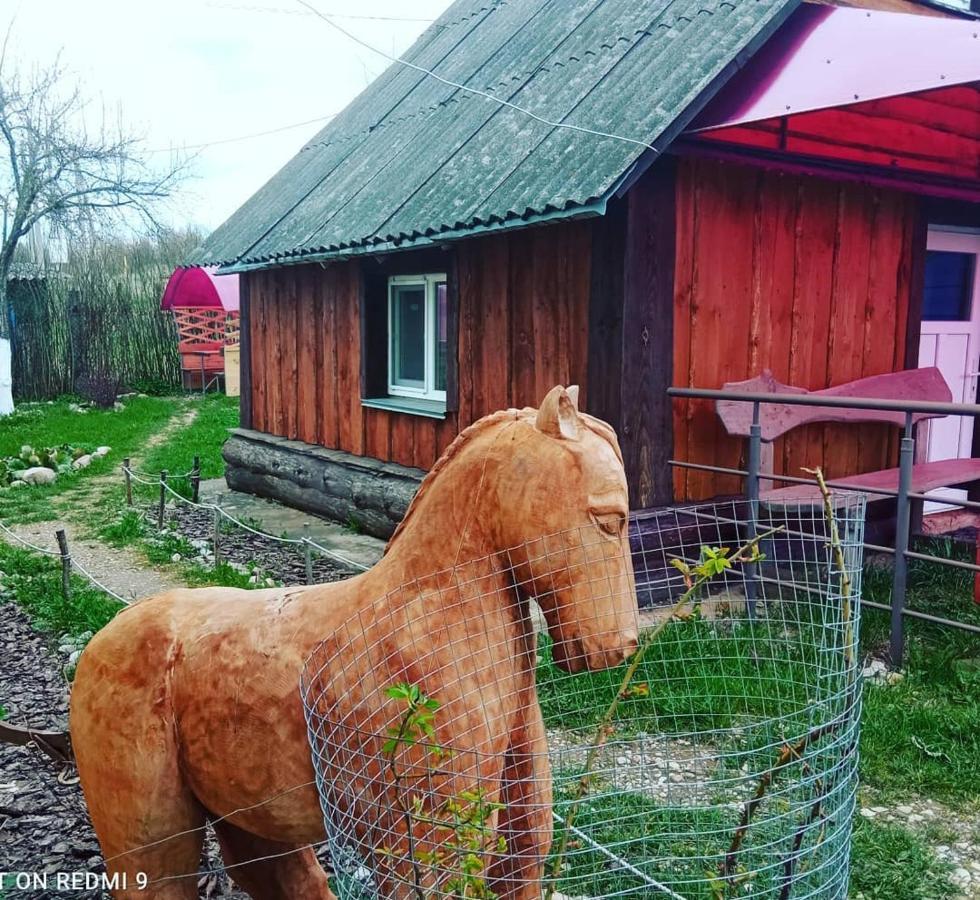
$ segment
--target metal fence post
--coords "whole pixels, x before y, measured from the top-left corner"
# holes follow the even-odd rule
[[[192,502],[196,504],[199,502],[201,474],[201,464],[199,456],[194,456],[191,476]]]
[[[166,486],[168,475],[167,469],[160,472],[160,485],[158,509],[157,520],[158,530],[164,530],[165,518]]]
[[[56,537],[61,555],[62,577],[62,593],[65,600],[69,601],[71,597],[71,560],[66,533],[63,529],[56,530]]]
[[[127,456],[123,461],[123,465],[125,480],[126,500],[127,506],[131,507],[133,504],[131,466],[131,459]]]
[[[897,500],[896,530],[891,612],[890,653],[892,665],[901,668],[904,657],[904,612],[906,603],[908,559],[906,555],[909,547],[910,535],[910,498],[915,445],[912,434],[913,416],[909,411],[906,415],[904,435],[901,441],[899,484]]]
[[[760,415],[761,417],[761,404],[757,400],[753,405],[753,421],[750,429],[748,463],[748,473],[746,482],[749,510],[748,539],[753,540],[758,534],[759,498],[759,487],[761,463],[761,449],[762,437]],[[752,563],[745,566],[746,582],[746,600],[747,612],[750,619],[755,618],[755,606],[757,597],[756,564]]]
[[[310,534],[310,526],[309,522],[304,522],[303,526],[304,538],[303,536],[306,584],[311,586],[314,582],[313,577],[312,548]]]

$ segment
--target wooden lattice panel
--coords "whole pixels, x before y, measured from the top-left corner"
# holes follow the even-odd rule
[[[240,336],[240,321],[238,312],[227,312],[223,310],[210,308],[175,308],[173,311],[181,344],[210,344],[215,343],[223,345],[238,343]]]

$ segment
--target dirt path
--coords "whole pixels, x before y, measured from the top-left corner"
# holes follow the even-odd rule
[[[15,524],[8,527],[11,534],[0,529],[0,538],[15,546],[23,546],[22,541],[48,552],[58,552],[56,533],[59,529],[65,529],[72,558],[103,586],[126,600],[137,599],[184,585],[175,573],[161,571],[150,566],[142,555],[127,548],[113,548],[88,534],[89,513],[98,502],[106,485],[119,483],[120,477],[117,471],[82,480],[71,490],[55,498],[55,506],[63,514],[58,518],[30,524]],[[192,407],[181,410],[171,417],[166,426],[151,436],[142,449],[139,457],[133,457],[132,466],[138,467],[140,459],[150,450],[170,438],[174,433],[187,427],[197,415],[197,408]]]

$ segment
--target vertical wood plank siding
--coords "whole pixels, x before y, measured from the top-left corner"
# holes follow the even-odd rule
[[[905,367],[909,308],[921,230],[914,196],[886,190],[701,159],[685,159],[678,168],[676,272],[674,294],[674,384],[710,388],[748,378],[769,367],[778,380],[813,390]],[[895,437],[886,426],[835,426],[799,428],[775,443],[774,468],[777,473],[799,475],[802,467],[820,465],[833,477],[895,464]],[[726,435],[709,401],[674,403],[675,456],[687,461],[736,467],[744,463],[744,442]],[[674,478],[675,498],[693,500],[740,491],[740,480],[701,472],[677,470]]]
[[[291,266],[248,274],[252,424],[256,430],[427,469],[462,428],[499,407],[535,405],[555,383],[587,385],[588,333],[592,225],[586,220],[460,242],[455,251],[458,292],[458,408],[441,420],[363,408],[360,399],[361,355],[361,264],[355,261],[319,266]]]

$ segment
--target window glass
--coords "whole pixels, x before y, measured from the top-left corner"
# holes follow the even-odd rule
[[[395,285],[393,289],[393,313],[392,317],[393,339],[393,383],[401,386],[425,389],[425,285]]]
[[[922,318],[927,321],[965,321],[971,318],[971,299],[976,255],[969,253],[942,251],[928,251],[927,255]]]
[[[435,387],[436,391],[445,391],[447,382],[448,328],[447,287],[446,282],[436,283],[435,314],[434,319],[435,341],[435,365],[434,369]]]

